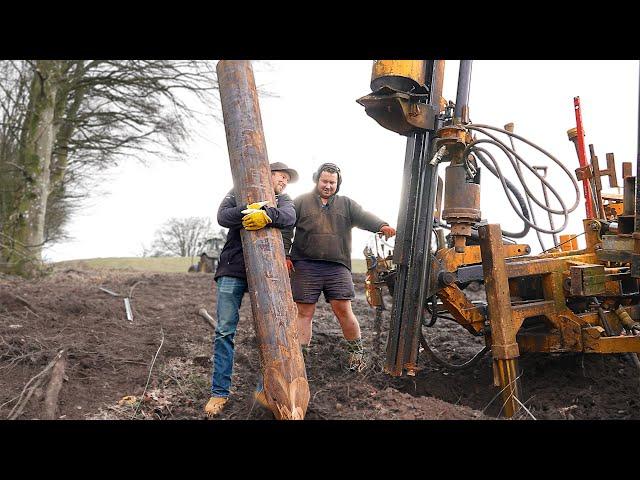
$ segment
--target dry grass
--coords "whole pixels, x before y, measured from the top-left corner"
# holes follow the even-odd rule
[[[130,258],[102,258],[75,260],[59,262],[54,265],[63,268],[92,269],[120,269],[137,271],[154,272],[186,273],[190,265],[197,262],[197,259],[192,259],[188,257],[134,257]]]
[[[65,261],[54,264],[57,267],[65,268],[90,269],[120,269],[137,271],[152,272],[186,273],[191,264],[197,263],[197,258],[192,259],[187,257],[133,257],[129,258],[100,258]],[[366,263],[364,259],[352,259],[352,269],[353,273],[364,273],[366,270]]]

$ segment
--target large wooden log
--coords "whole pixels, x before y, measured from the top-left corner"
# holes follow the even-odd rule
[[[298,340],[296,323],[297,309],[292,297],[282,238],[280,230],[268,227],[255,231],[242,230],[241,234],[255,331],[259,346],[264,379],[265,394],[272,411],[277,419],[303,419],[309,402],[309,391],[304,362]],[[218,81],[231,168],[238,205],[268,200],[270,206],[276,206],[253,71],[250,61],[220,61],[217,66]]]

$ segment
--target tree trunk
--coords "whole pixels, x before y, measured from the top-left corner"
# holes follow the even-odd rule
[[[87,89],[87,85],[77,86],[85,72],[84,61],[74,61],[67,64],[65,70],[71,71],[60,85],[57,94],[54,121],[55,142],[50,164],[50,184],[44,235],[46,239],[55,241],[62,232],[62,228],[66,220],[67,216],[62,206],[67,194],[67,171],[69,164],[69,147],[72,137],[76,131],[76,123],[80,109],[85,99]]]
[[[36,71],[31,83],[30,102],[25,121],[18,159],[18,165],[24,180],[20,185],[15,197],[16,204],[11,215],[3,226],[4,239],[2,255],[6,270],[12,273],[27,275],[41,263],[41,255],[44,237],[47,199],[49,194],[50,174],[50,166],[55,137],[54,115],[59,78],[58,74],[59,62],[39,59],[36,63]]]

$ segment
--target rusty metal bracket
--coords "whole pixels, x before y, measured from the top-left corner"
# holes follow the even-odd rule
[[[594,177],[590,166],[588,165],[584,167],[582,167],[576,168],[575,171],[577,180],[581,181],[584,180],[589,180]]]
[[[605,292],[605,265],[587,264],[585,265],[570,265],[570,291],[571,295],[580,296],[587,296],[600,295]]]
[[[387,87],[383,87],[375,92],[358,99],[357,103],[365,107],[366,113],[386,129],[407,136],[418,131],[433,130],[435,126],[435,121],[439,108],[419,101],[424,95],[409,94],[393,90]]]

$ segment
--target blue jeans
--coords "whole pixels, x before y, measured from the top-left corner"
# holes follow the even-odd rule
[[[247,283],[245,279],[227,276],[222,276],[217,279],[217,323],[214,344],[214,354],[211,392],[211,396],[218,397],[228,397],[230,392],[234,355],[234,339],[239,319],[239,312],[244,294],[247,290]],[[260,392],[263,388],[262,375],[260,374],[256,390]]]

